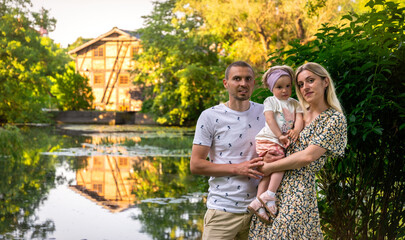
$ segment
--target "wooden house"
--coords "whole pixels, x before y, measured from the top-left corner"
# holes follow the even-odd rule
[[[115,27],[108,32],[68,52],[71,56],[75,58],[76,66],[76,70],[82,75],[87,77],[93,90],[94,100],[93,105],[96,110],[119,111],[140,111],[142,104],[140,90],[132,84],[131,71],[135,63],[133,59],[134,54],[137,54],[142,51],[139,38],[135,33],[119,29]]]

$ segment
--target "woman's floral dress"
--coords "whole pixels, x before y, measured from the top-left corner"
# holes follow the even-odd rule
[[[285,171],[284,177],[277,192],[279,214],[273,219],[269,225],[262,222],[254,215],[252,221],[250,228],[249,239],[323,239],[323,237],[320,226],[318,206],[316,197],[315,178],[315,174],[323,167],[327,157],[343,155],[347,141],[346,120],[343,114],[331,108],[329,108],[318,116],[307,126],[300,133],[299,140],[294,143],[288,148],[287,155],[303,150],[310,145],[316,145],[321,147],[327,149],[325,154],[307,166],[300,169]]]

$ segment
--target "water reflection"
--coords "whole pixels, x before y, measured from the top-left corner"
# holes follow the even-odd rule
[[[124,210],[136,203],[135,195],[132,192],[135,182],[132,178],[133,169],[132,166],[140,158],[132,157],[101,155],[83,158],[80,160],[85,162],[86,167],[76,171],[76,185],[70,185],[70,189],[91,200],[102,206],[112,212],[116,212]]]
[[[45,137],[40,143],[36,141],[48,134],[29,135],[27,138],[21,136],[18,129],[3,131],[0,135],[0,218],[0,239],[9,239],[44,238],[49,234],[55,231],[55,224],[50,220],[46,219],[39,221],[36,219],[35,212],[46,198],[46,196],[50,189],[54,188],[56,183],[60,180],[55,173],[56,170],[54,162],[48,158],[42,158],[39,153],[50,148],[49,143]],[[9,152],[12,148],[14,153]]]
[[[143,223],[142,226],[144,231],[150,233],[154,239],[201,239],[201,231],[203,227],[203,220],[200,213],[205,212],[205,207],[200,200],[202,196],[199,194],[189,194],[176,199],[161,198],[144,201],[139,206],[143,214],[141,214],[132,218],[137,219]]]
[[[206,178],[190,175],[189,169],[189,157],[192,139],[190,132],[183,129],[139,127],[134,125],[132,132],[128,126],[114,130],[110,125],[102,133],[94,126],[77,126],[76,130],[71,126],[61,131],[50,128],[23,129],[25,143],[23,147],[24,156],[20,163],[33,162],[28,166],[22,163],[16,177],[11,170],[8,175],[17,182],[8,186],[4,180],[0,182],[1,187],[0,201],[2,209],[0,213],[0,239],[77,239],[93,238],[100,239],[173,239],[199,239],[201,235],[203,215],[205,211],[204,201],[206,188]],[[14,198],[4,194],[3,189],[19,192],[21,188],[21,182],[18,177],[25,180],[34,189],[28,192],[23,191],[26,197],[21,197],[21,193]],[[87,217],[93,222],[100,221],[96,226],[83,228],[79,222]],[[120,225],[111,229],[112,219]],[[6,198],[11,205],[7,208],[3,203]],[[20,199],[25,203],[18,205]],[[67,202],[60,199],[72,199]],[[105,231],[100,231],[102,224]]]

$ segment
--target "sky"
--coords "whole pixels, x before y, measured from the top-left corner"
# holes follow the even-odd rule
[[[56,43],[60,43],[62,47],[66,48],[70,44],[76,41],[77,37],[90,38],[95,38],[109,31],[115,27],[125,30],[135,30],[144,27],[142,16],[151,15],[153,8],[152,2],[157,0],[31,0],[33,4],[32,10],[38,11],[43,7],[49,10],[49,15],[57,20],[55,31],[49,33],[49,37]]]

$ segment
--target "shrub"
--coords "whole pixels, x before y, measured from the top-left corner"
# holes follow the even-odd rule
[[[316,35],[316,40],[303,44],[296,41],[290,43],[290,50],[281,50],[271,55],[269,61],[275,64],[285,64],[296,67],[308,61],[320,63],[329,71],[336,85],[337,93],[343,106],[348,122],[348,145],[345,157],[337,159],[331,159],[319,173],[317,183],[320,190],[318,198],[321,218],[321,224],[326,238],[337,239],[394,239],[404,237],[405,232],[404,225],[405,188],[404,157],[405,153],[403,144],[405,123],[404,98],[405,55],[404,38],[404,8],[399,8],[397,3],[372,0],[366,4],[372,10],[361,15],[351,13],[343,17],[347,24],[336,26],[324,25]]]

